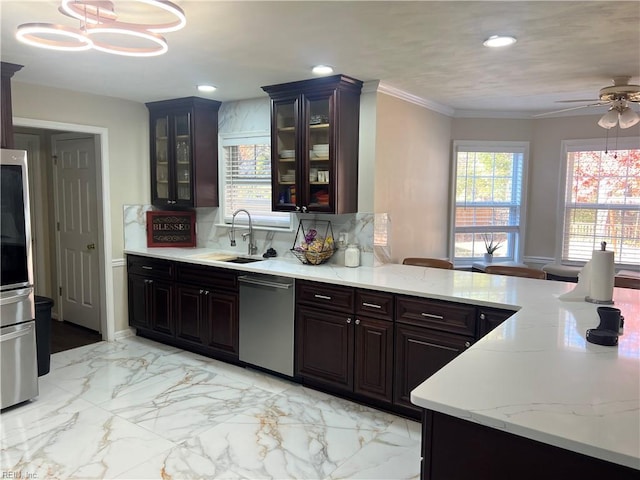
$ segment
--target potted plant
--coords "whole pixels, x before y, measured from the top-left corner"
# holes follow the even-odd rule
[[[496,250],[501,247],[502,243],[499,241],[494,241],[493,235],[489,240],[485,234],[484,241],[486,252],[484,255],[484,259],[486,263],[492,263],[493,255]]]

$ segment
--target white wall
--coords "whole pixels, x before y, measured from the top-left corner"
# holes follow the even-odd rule
[[[447,239],[450,156],[451,118],[406,101],[379,92],[377,96],[376,155],[374,196],[376,213],[388,212],[391,225],[390,241],[392,262],[399,263],[406,257],[413,256],[436,257],[447,257]]]

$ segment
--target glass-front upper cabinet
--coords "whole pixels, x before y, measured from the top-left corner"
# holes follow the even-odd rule
[[[278,208],[284,210],[295,210],[298,201],[297,196],[297,178],[299,173],[300,155],[298,144],[297,123],[297,100],[292,99],[275,102],[273,109],[274,122],[272,151],[274,155],[272,165],[276,168],[272,168],[272,193]]]
[[[359,102],[362,82],[343,75],[335,76],[262,87],[271,97],[272,163],[272,206],[274,211],[289,211],[331,213],[357,213],[357,181],[359,126]]]
[[[218,206],[218,149],[217,134],[219,102],[195,97],[189,97],[180,99],[147,103],[150,115],[151,151],[151,204],[160,207],[205,207]]]

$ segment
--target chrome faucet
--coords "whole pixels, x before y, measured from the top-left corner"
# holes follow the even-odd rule
[[[257,245],[254,244],[253,230],[252,225],[252,221],[250,213],[244,209],[238,209],[233,213],[232,220],[232,225],[229,234],[230,242],[231,246],[236,246],[235,233],[235,219],[236,215],[242,212],[246,213],[249,223],[249,232],[241,234],[244,242],[249,237],[248,252],[249,255],[255,255],[257,252]]]

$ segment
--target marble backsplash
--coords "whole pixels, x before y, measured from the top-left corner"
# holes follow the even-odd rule
[[[342,233],[346,233],[348,243],[357,243],[361,250],[361,266],[375,266],[388,263],[390,255],[387,233],[390,229],[388,214],[357,213],[341,215],[313,214],[292,214],[292,230],[279,230],[253,229],[259,255],[263,254],[268,248],[274,248],[280,257],[294,257],[290,250],[294,245],[299,220],[307,222],[330,220],[336,243]],[[231,247],[228,235],[230,227],[222,225],[218,218],[219,208],[197,208],[196,213],[197,248],[207,248],[232,252],[242,255],[247,255],[247,245],[238,234],[236,247]],[[124,222],[124,241],[125,249],[147,248],[146,231],[146,212],[155,208],[150,205],[125,205],[123,214]],[[344,247],[334,254],[329,263],[340,264],[344,262]],[[246,226],[238,227],[238,231],[246,231]]]

